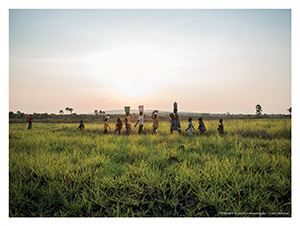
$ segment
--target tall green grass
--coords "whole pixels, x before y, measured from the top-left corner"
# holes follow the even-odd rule
[[[108,217],[162,217],[253,216],[257,217],[276,216],[291,216],[291,119],[271,120],[257,119],[259,120],[232,120],[224,122],[225,135],[221,137],[217,132],[218,122],[214,120],[205,122],[208,131],[201,137],[196,130],[193,136],[170,134],[168,122],[160,122],[158,135],[151,135],[151,124],[146,124],[145,129],[147,135],[137,135],[137,128],[133,128],[134,132],[131,136],[103,135],[103,124],[87,124],[84,132],[76,131],[77,124],[34,124],[31,131],[26,130],[26,124],[10,124],[9,139],[9,213],[10,217],[21,216],[36,216],[53,217],[57,216]],[[187,127],[188,122],[182,121],[183,130]]]

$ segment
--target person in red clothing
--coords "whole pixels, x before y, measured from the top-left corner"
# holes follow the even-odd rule
[[[119,117],[117,120],[116,128],[114,132],[115,135],[118,131],[119,136],[120,135],[123,124],[121,120],[120,119]]]

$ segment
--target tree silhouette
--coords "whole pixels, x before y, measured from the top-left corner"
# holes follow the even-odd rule
[[[95,115],[98,115],[98,110],[94,110]]]
[[[257,104],[255,108],[256,108],[256,113],[259,117],[260,116],[263,110],[262,109],[261,105],[259,104]]]
[[[73,108],[69,108],[70,114],[72,114],[73,110]]]
[[[292,107],[291,107],[286,110],[291,114],[292,110]]]
[[[9,118],[12,118],[14,115],[13,111],[10,111],[9,114]]]
[[[67,112],[69,112],[69,107],[66,107],[65,110]]]
[[[65,112],[62,110],[60,110],[59,113],[62,114]]]

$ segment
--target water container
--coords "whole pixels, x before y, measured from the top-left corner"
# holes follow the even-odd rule
[[[125,106],[124,108],[126,113],[130,113],[130,106]]]
[[[158,110],[154,110],[153,113],[154,115],[158,115]]]
[[[173,107],[173,109],[177,109],[178,111],[178,107],[176,102],[174,102]]]
[[[144,112],[144,106],[142,105],[140,106],[138,106],[139,112]]]

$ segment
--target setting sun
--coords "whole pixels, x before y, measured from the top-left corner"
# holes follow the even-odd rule
[[[159,49],[154,46],[146,45],[130,45],[128,46],[116,47],[114,49],[98,53],[89,57],[85,60],[95,75],[98,75],[104,78],[105,82],[110,88],[112,92],[129,98],[140,97],[145,95],[152,91],[154,93],[157,87],[163,85],[170,76],[175,75],[174,70],[178,64],[178,59],[166,53],[163,49]]]

